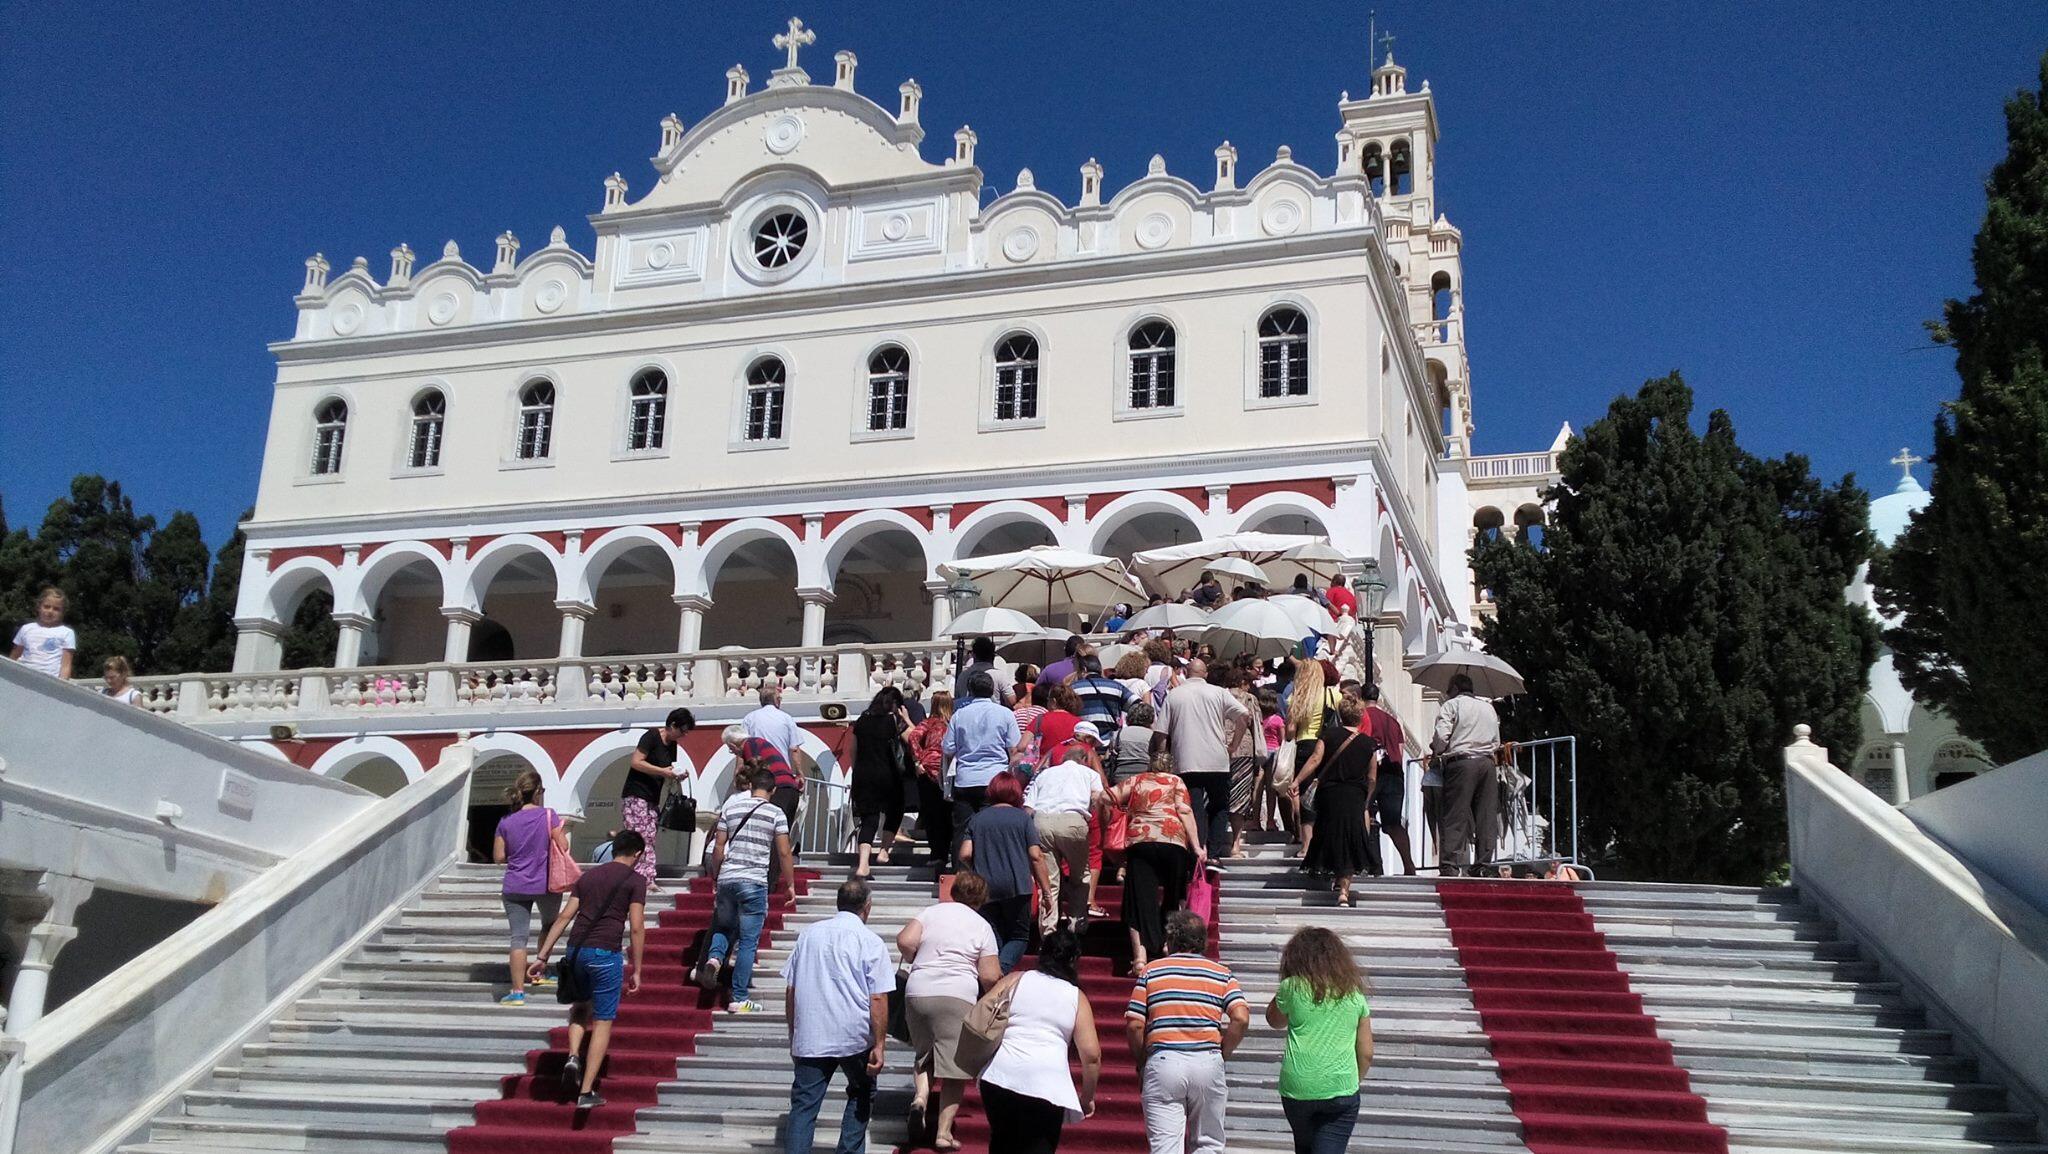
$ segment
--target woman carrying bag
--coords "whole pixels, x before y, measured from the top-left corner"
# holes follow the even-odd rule
[[[883,844],[876,862],[890,865],[891,852],[904,815],[904,784],[911,771],[909,740],[913,730],[900,690],[885,685],[851,726],[852,744],[851,802],[858,821],[858,856],[854,877],[870,878],[870,860],[878,836]]]
[[[990,1130],[988,1154],[1055,1154],[1065,1124],[1093,1116],[1101,1062],[1101,1050],[1091,1005],[1078,986],[1079,938],[1070,930],[1060,929],[1043,941],[1035,970],[1018,972],[1003,979],[979,1003],[963,1028],[959,1056],[963,1067],[980,1069],[981,1098]],[[1069,1047],[1081,1063],[1081,1082],[1077,1091],[1069,1065]],[[994,1056],[980,1061],[990,1048]]]
[[[540,775],[531,768],[521,773],[506,793],[512,812],[499,822],[493,841],[493,860],[506,866],[502,888],[502,901],[508,922],[511,991],[498,1000],[502,1006],[525,1006],[528,946],[532,929],[531,915],[538,904],[544,928],[553,924],[559,911],[562,894],[572,887],[580,873],[570,854],[568,836],[559,815],[542,805],[544,786]],[[535,985],[551,985],[544,977],[534,981]]]

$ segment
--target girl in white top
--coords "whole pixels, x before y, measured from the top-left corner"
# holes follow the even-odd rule
[[[22,624],[13,638],[10,657],[36,671],[66,679],[71,678],[77,641],[75,631],[62,623],[67,604],[64,594],[54,587],[45,587],[37,599],[37,620]]]
[[[141,693],[129,683],[133,670],[125,657],[116,655],[107,658],[103,666],[104,684],[101,690],[102,695],[129,705],[141,705]]]
[[[990,1128],[989,1154],[1048,1154],[1056,1150],[1063,1124],[1093,1116],[1102,1057],[1092,1009],[1078,987],[1079,940],[1070,930],[1060,929],[1043,941],[1035,971],[1018,971],[1003,980],[1013,986],[1009,1017],[1001,1045],[981,1077],[983,1105]],[[1070,1043],[1081,1062],[1081,1084],[1077,1093],[1067,1061]]]

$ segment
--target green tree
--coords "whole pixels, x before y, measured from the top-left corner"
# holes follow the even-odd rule
[[[1481,634],[1489,649],[1518,667],[1530,685],[1510,724],[1524,735],[1577,734],[1583,840],[1597,863],[1628,877],[1755,883],[1786,857],[1781,750],[1796,723],[1812,723],[1818,740],[1842,749],[1855,746],[1859,703],[1877,647],[1868,613],[1845,602],[1845,590],[1870,548],[1866,496],[1847,478],[1831,488],[1811,478],[1804,458],[1760,459],[1742,450],[1726,412],[1712,412],[1703,435],[1692,429],[1692,392],[1675,372],[1614,403],[1562,454],[1560,483],[1545,494],[1555,509],[1538,545],[1510,537],[1480,542],[1473,551],[1475,570],[1498,610]]]
[[[2009,152],[1987,181],[1988,209],[1972,250],[1977,293],[1967,301],[1948,300],[1942,322],[1930,326],[1937,340],[1954,346],[1962,390],[1935,420],[1931,499],[1872,572],[1879,605],[1898,622],[1884,633],[1906,686],[1923,700],[1942,709],[2002,763],[2048,748],[2048,616],[2038,612],[2040,582],[2048,570],[2048,335],[2048,54],[2040,64],[2041,89],[2017,94],[2006,106]]]
[[[79,635],[73,675],[95,677],[104,658],[117,654],[139,660],[146,631],[142,601],[142,557],[149,534],[156,528],[154,518],[138,513],[120,485],[93,474],[74,477],[68,496],[51,503],[37,538],[41,546],[53,552],[61,568],[59,583],[69,602],[66,620]]]

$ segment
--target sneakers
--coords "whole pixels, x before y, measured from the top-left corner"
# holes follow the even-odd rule
[[[716,992],[721,986],[719,971],[719,967],[714,963],[707,961],[699,965],[692,975],[692,980],[700,989],[710,992]]]
[[[553,988],[558,984],[556,978],[550,975],[546,975],[536,978],[529,978],[527,982],[528,987]]]
[[[766,1012],[766,1006],[750,999],[743,1001],[736,1001],[729,1004],[726,1011],[730,1014],[758,1014]]]
[[[563,1084],[573,1090],[580,1087],[582,1070],[580,1061],[577,1057],[572,1055],[566,1061],[563,1067],[561,1077]]]
[[[499,998],[497,1004],[501,1006],[514,1007],[521,1007],[526,1005],[526,997],[522,991],[513,991]]]
[[[606,1099],[594,1091],[582,1093],[576,1100],[575,1108],[586,1110],[601,1107],[606,1104]]]

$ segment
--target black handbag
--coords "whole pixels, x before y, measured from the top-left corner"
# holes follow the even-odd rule
[[[695,831],[697,824],[697,803],[695,797],[678,787],[671,790],[662,805],[658,820],[658,828],[674,831]]]

